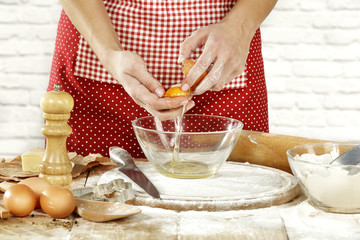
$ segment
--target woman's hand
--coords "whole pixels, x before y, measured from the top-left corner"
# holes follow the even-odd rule
[[[132,52],[127,51],[123,51],[121,44],[111,22],[102,0],[60,0],[65,11],[76,28],[84,37],[98,57],[103,66],[119,81],[127,92],[134,100],[137,104],[143,107],[154,116],[161,120],[172,119],[181,114],[184,104],[187,110],[194,106],[194,101],[190,101],[185,98],[162,98],[164,90],[160,83],[152,77],[146,68],[146,64],[140,56]]]
[[[164,93],[164,89],[160,82],[153,78],[151,74],[147,70],[146,65],[142,58],[134,52],[126,51],[110,51],[107,55],[105,66],[110,73],[119,81],[126,91],[133,99],[136,103],[147,110],[152,115],[162,120],[172,119],[181,114],[184,105],[186,105],[186,111],[194,106],[194,102],[183,97],[169,98],[162,98]]]
[[[198,78],[205,70],[209,69],[209,73],[192,92],[194,94],[201,94],[208,90],[218,91],[223,89],[224,85],[228,83],[233,79],[244,71],[246,61],[250,44],[253,34],[247,33],[231,22],[221,21],[221,22],[198,29],[181,44],[180,50],[179,63],[186,59],[190,58],[191,54],[196,48],[203,47],[203,51],[202,53],[189,73],[182,83],[182,90],[187,91],[195,82]]]
[[[210,67],[210,72],[195,89],[194,94],[200,94],[208,90],[213,90],[218,91],[222,89],[224,85],[243,72],[245,65],[251,41],[256,31],[264,20],[268,15],[276,4],[277,0],[238,0],[234,6],[220,22],[200,29],[195,32],[181,44],[179,63],[184,60],[190,58],[192,51],[200,47],[204,47],[203,52],[192,69],[182,83],[182,90],[185,91],[189,89],[200,75]]]

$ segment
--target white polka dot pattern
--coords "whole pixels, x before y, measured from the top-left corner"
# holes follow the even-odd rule
[[[107,82],[102,82],[74,75],[75,63],[81,36],[63,11],[59,21],[48,90],[52,90],[55,83],[61,84],[62,90],[71,94],[75,102],[69,123],[73,131],[67,140],[67,151],[74,151],[82,155],[87,155],[91,153],[100,153],[107,157],[109,147],[116,145],[124,148],[130,152],[133,157],[144,157],[131,126],[131,121],[137,118],[150,115],[146,110],[137,105],[126,92],[121,85]],[[246,87],[234,89],[226,89],[219,92],[213,92],[209,91],[201,95],[192,97],[196,105],[187,113],[225,116],[240,120],[245,124],[243,129],[268,132],[268,117],[267,96],[261,48],[261,39],[259,29],[252,40],[247,61],[247,80]]]
[[[166,89],[175,84],[180,83],[183,78],[182,70],[177,63],[180,43],[193,32],[201,27],[209,25],[220,21],[233,6],[237,1],[219,0],[215,1],[199,0],[192,0],[188,1],[180,0],[164,1],[142,0],[125,0],[123,1],[104,1],[107,11],[124,49],[133,51],[140,55],[147,64],[147,69],[155,78],[161,82]],[[106,70],[101,64],[96,56],[84,38],[80,36],[80,43],[75,68],[75,75],[103,82],[119,84]],[[225,86],[225,89],[245,87],[247,76],[245,71]],[[201,53],[201,48],[194,51],[192,58],[197,59]]]

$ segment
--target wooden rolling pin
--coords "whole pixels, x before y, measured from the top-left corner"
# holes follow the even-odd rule
[[[301,145],[313,143],[330,142],[335,142],[324,140],[314,139],[285,135],[275,134],[259,132],[254,131],[242,130],[241,134],[237,143],[233,150],[228,159],[230,161],[241,162],[245,162],[276,168],[287,172],[292,173],[286,154],[287,150],[296,146]]]

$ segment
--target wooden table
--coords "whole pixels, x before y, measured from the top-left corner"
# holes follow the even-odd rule
[[[7,219],[0,219],[0,239],[29,239],[33,240],[50,239],[165,239],[264,239],[345,239],[360,239],[360,214],[335,214],[323,212],[312,207],[308,202],[305,196],[301,194],[291,202],[280,206],[249,210],[242,210],[221,212],[191,211],[177,212],[170,210],[140,206],[142,213],[129,217],[104,223],[97,223],[88,221],[74,214],[66,219],[54,219],[39,211],[34,211],[32,215],[21,218],[12,216]],[[94,186],[102,172],[110,170],[113,166],[101,166],[81,175],[73,181],[72,188],[83,186]]]

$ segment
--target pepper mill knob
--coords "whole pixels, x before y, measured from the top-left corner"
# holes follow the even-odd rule
[[[52,184],[66,187],[70,189],[72,167],[67,153],[66,144],[66,140],[72,131],[71,127],[66,123],[70,117],[70,113],[74,105],[74,101],[71,95],[61,90],[61,86],[59,84],[55,84],[54,91],[48,92],[41,97],[40,105],[43,112],[43,116],[46,121],[44,126],[41,129],[42,133],[46,138],[46,147],[44,156],[39,166],[40,172],[39,177],[47,180]]]

